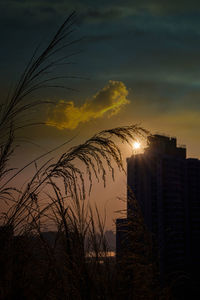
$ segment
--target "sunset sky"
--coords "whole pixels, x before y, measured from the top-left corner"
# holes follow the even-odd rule
[[[82,142],[93,134],[104,129],[137,123],[154,133],[166,134],[177,137],[178,143],[187,145],[187,156],[200,158],[200,2],[195,0],[187,1],[170,0],[166,1],[153,0],[127,1],[112,1],[50,0],[0,0],[0,26],[1,36],[0,59],[0,86],[2,100],[12,88],[19,77],[37,45],[41,42],[41,47],[47,43],[58,27],[74,9],[77,13],[77,18],[72,39],[84,38],[80,42],[66,49],[66,54],[80,52],[68,59],[75,64],[62,66],[55,70],[55,75],[59,74],[82,77],[82,79],[65,80],[65,84],[77,91],[51,89],[37,94],[36,98],[44,100],[54,100],[57,104],[52,108],[45,106],[42,110],[32,112],[30,116],[23,116],[24,120],[28,119],[46,122],[47,125],[34,127],[19,134],[18,142],[27,142],[22,145],[23,152],[18,150],[15,158],[16,165],[20,165],[70,138],[75,136],[74,145]],[[110,201],[109,211],[112,215],[114,199],[113,190],[103,194],[104,201]],[[123,149],[125,156],[130,154],[130,150]],[[117,196],[121,193],[118,184]]]

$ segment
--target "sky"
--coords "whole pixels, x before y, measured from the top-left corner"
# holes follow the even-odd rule
[[[61,90],[53,89],[44,91],[34,96],[41,100],[52,100],[57,103],[53,108],[46,106],[39,111],[35,110],[28,116],[24,116],[25,119],[36,119],[46,123],[46,125],[32,128],[21,133],[18,138],[23,150],[16,153],[16,165],[27,161],[32,158],[64,141],[74,137],[77,144],[83,141],[100,130],[137,123],[154,133],[164,134],[177,137],[178,144],[185,144],[187,148],[187,156],[200,158],[200,35],[200,2],[195,0],[187,1],[170,0],[166,1],[151,0],[129,1],[108,0],[104,1],[59,0],[55,1],[51,0],[0,0],[0,27],[1,37],[0,60],[0,79],[1,101],[12,88],[25,67],[35,48],[39,44],[43,47],[70,13],[75,10],[77,14],[72,39],[82,39],[77,43],[66,49],[67,54],[72,53],[78,53],[69,58],[70,64],[55,70],[55,74],[62,74],[81,78],[66,80],[66,85],[75,90]],[[119,209],[121,204],[113,205],[115,196],[111,196],[114,189],[118,196],[125,193],[125,180],[123,176],[124,184],[123,192],[116,189],[116,185],[110,185],[110,190],[103,193],[104,203],[109,203],[109,213],[113,216],[112,212],[113,208]],[[123,148],[125,156],[130,155],[130,150]],[[120,182],[120,176],[115,180]],[[96,189],[102,190],[101,186]]]

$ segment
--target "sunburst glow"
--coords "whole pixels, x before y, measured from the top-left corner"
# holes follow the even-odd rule
[[[134,142],[133,145],[133,149],[139,149],[141,146],[142,145],[138,142]]]

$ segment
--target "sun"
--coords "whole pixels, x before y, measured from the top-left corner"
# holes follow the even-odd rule
[[[141,146],[142,145],[138,142],[136,140],[133,144],[133,149],[139,149]]]

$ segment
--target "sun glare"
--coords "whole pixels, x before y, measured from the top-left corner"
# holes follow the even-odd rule
[[[133,145],[133,149],[139,149],[141,146],[142,145],[138,142],[134,142]]]

